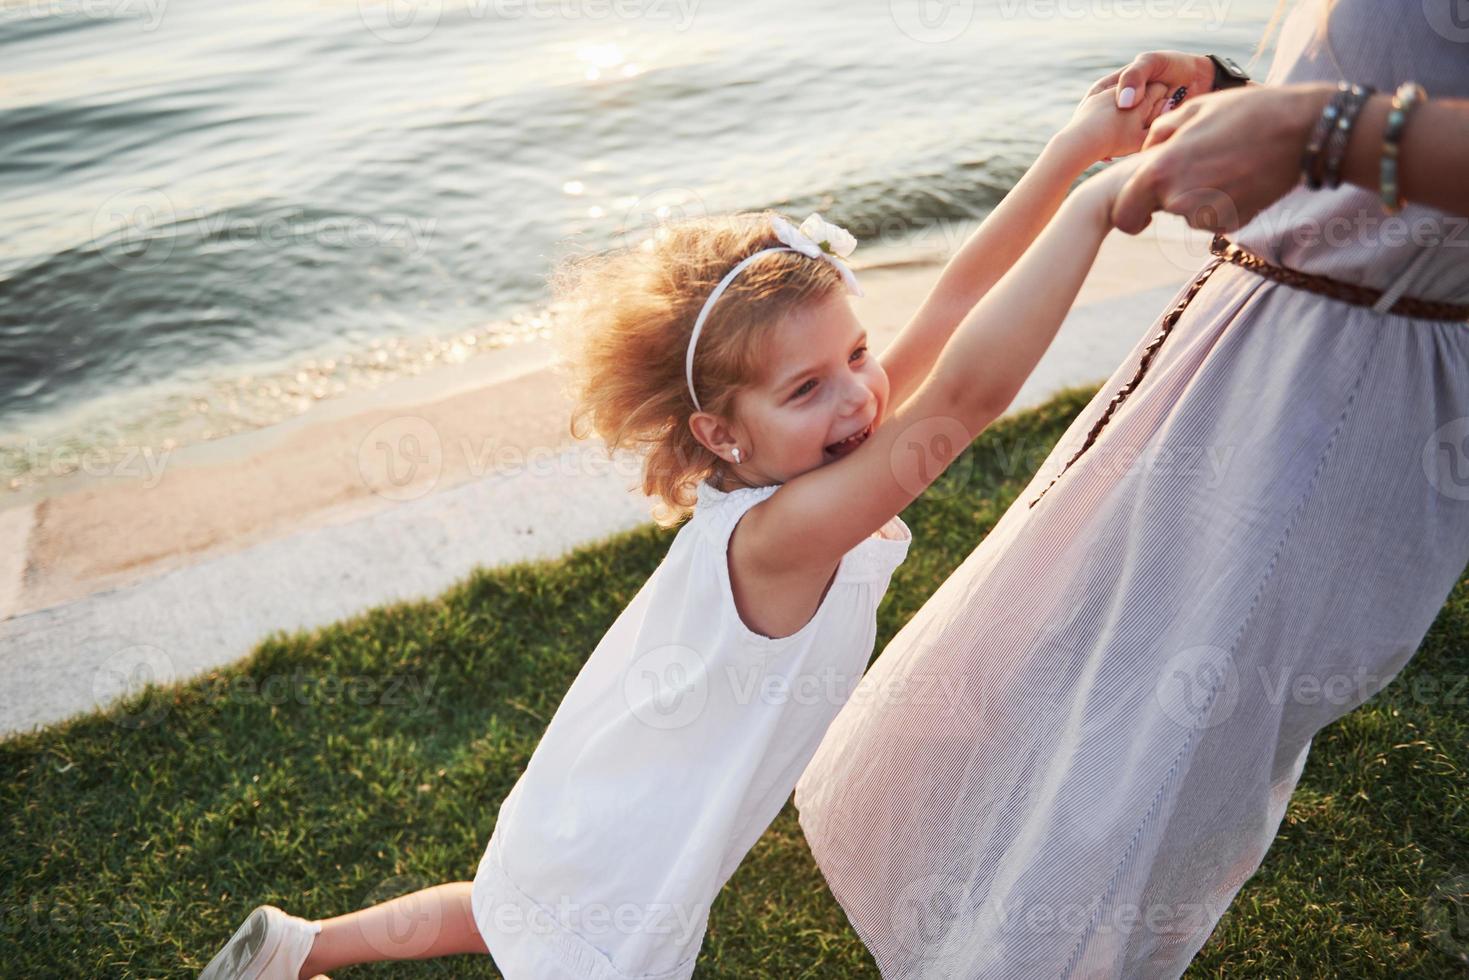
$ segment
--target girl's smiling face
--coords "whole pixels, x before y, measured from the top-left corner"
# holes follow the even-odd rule
[[[884,419],[889,393],[889,380],[879,361],[867,350],[867,334],[853,313],[844,291],[835,291],[820,300],[804,305],[786,316],[772,333],[764,378],[736,393],[736,420],[728,423],[706,413],[695,413],[689,422],[700,441],[724,459],[736,485],[763,486],[779,483],[836,460],[867,437],[833,448],[842,439],[874,430]],[[742,462],[734,463],[733,448],[739,447]]]

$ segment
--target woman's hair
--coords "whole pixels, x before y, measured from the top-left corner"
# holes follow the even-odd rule
[[[569,376],[573,410],[569,431],[579,440],[594,432],[612,453],[624,447],[643,453],[642,491],[657,500],[653,516],[660,525],[671,527],[691,512],[700,480],[726,473],[728,464],[697,441],[688,422],[695,409],[685,379],[685,358],[694,321],[713,288],[740,260],[764,248],[782,245],[771,229],[771,211],[667,222],[642,244],[564,262],[551,277],[560,315],[556,335]],[[736,419],[736,395],[741,387],[762,382],[768,375],[768,339],[783,317],[805,303],[819,301],[844,285],[833,265],[787,251],[768,254],[742,270],[711,309],[695,346],[694,381],[702,410],[728,420]]]
[[[1274,38],[1283,22],[1291,0],[1279,0],[1252,56],[1249,63],[1251,71]],[[1317,30],[1318,37],[1330,52],[1330,42],[1328,26],[1332,10],[1338,0],[1319,0],[1322,6],[1321,19]],[[1304,2],[1318,2],[1318,0],[1304,0]],[[1332,50],[1332,58],[1336,55]]]

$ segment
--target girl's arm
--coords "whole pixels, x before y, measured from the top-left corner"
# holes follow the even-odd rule
[[[1099,158],[1079,135],[1064,129],[1051,139],[1027,172],[949,260],[940,277],[915,315],[879,357],[890,383],[890,405],[902,405],[928,376],[937,358],[962,319],[1017,260],[1053,216],[1073,182]]]
[[[1121,184],[1148,153],[1121,161],[1082,185],[1064,204],[1036,241],[964,319],[919,390],[850,454],[786,481],[773,495],[750,509],[740,524],[750,561],[749,570],[762,577],[767,595],[781,587],[817,597],[842,556],[900,512],[931,484],[982,430],[1005,411],[1056,333],[1111,227],[1111,207]]]
[[[911,320],[879,357],[890,384],[890,405],[902,405],[922,383],[961,320],[1011,267],[1051,219],[1075,180],[1090,166],[1105,156],[1124,156],[1140,149],[1148,127],[1161,110],[1169,88],[1160,84],[1148,91],[1141,109],[1126,117],[1112,106],[1109,89],[1087,95],[1068,124],[1051,138],[1036,161],[948,262],[940,278]]]

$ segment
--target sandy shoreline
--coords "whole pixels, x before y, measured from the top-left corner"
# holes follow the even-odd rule
[[[453,529],[478,525],[483,538],[442,568],[449,582],[471,566],[546,556],[647,519],[648,503],[636,490],[636,460],[625,456],[609,464],[600,445],[575,442],[567,432],[568,406],[548,341],[533,341],[485,357],[324,403],[301,417],[260,430],[174,450],[165,457],[102,476],[79,475],[0,498],[0,652],[11,672],[29,661],[77,660],[63,624],[70,619],[81,633],[119,635],[102,647],[159,635],[145,625],[149,609],[197,636],[216,629],[218,612],[187,613],[187,580],[232,558],[237,580],[247,553],[299,549],[276,577],[333,557],[318,549],[353,549],[357,541],[403,533],[422,540],[424,518],[439,528],[447,511],[456,513],[441,547],[459,549]],[[1109,237],[1066,325],[1013,407],[1036,405],[1062,386],[1104,380],[1207,254],[1207,238],[1174,221],[1133,239],[1116,233]],[[864,296],[853,305],[880,352],[917,307],[942,268],[936,261],[863,269]],[[241,656],[269,629],[320,622],[320,613],[348,614],[361,606],[328,594],[341,587],[318,578],[297,583],[290,598],[294,619],[268,611],[229,613],[242,621],[208,664],[174,651],[178,676]],[[0,702],[0,729],[11,732],[91,706],[70,695],[48,708]],[[393,593],[367,584],[376,574],[368,563],[342,573],[363,578],[352,594],[367,603]],[[131,625],[116,608],[98,623],[93,605],[129,603]],[[300,554],[300,538],[318,530],[335,536]],[[439,587],[437,579],[417,582],[421,590]],[[80,658],[95,663],[102,649]]]

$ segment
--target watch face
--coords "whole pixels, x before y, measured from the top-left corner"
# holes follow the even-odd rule
[[[1249,82],[1249,77],[1238,64],[1228,57],[1211,53],[1210,58],[1215,64],[1215,89],[1239,86]]]

